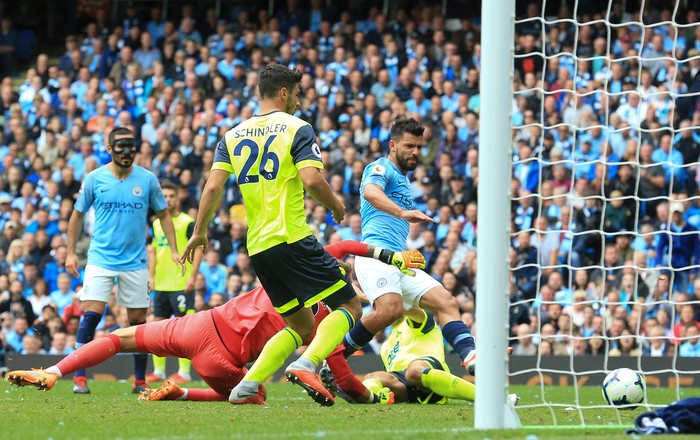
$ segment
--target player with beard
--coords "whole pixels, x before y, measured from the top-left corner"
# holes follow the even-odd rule
[[[146,236],[149,209],[153,210],[160,220],[164,234],[167,239],[173,261],[180,265],[173,223],[157,178],[153,173],[133,163],[136,152],[135,137],[132,131],[122,126],[111,131],[108,137],[107,151],[112,155],[112,162],[86,175],[68,225],[68,235],[66,269],[73,277],[78,277],[78,258],[76,254],[76,244],[82,229],[84,215],[90,208],[94,208],[95,222],[88,253],[81,299],[84,312],[77,334],[77,348],[92,341],[97,326],[100,321],[114,286],[117,280],[116,302],[126,308],[130,326],[145,323],[149,304],[148,263],[146,248]],[[145,379],[147,353],[134,353],[135,381],[131,392],[138,393],[148,389]],[[79,369],[74,376],[74,392],[78,394],[89,394],[85,369]]]
[[[282,65],[269,65],[260,74],[258,84],[261,101],[259,113],[228,131],[217,145],[210,175],[203,190],[194,231],[182,255],[191,262],[195,248],[207,246],[206,228],[220,200],[225,183],[234,174],[244,200],[249,228],[247,246],[253,268],[277,312],[283,316],[287,325],[271,338],[245,376],[231,392],[230,401],[237,404],[250,403],[258,391],[259,385],[279,369],[293,352],[302,346],[313,330],[314,319],[311,307],[321,300],[333,310],[318,326],[317,335],[299,358],[286,367],[285,373],[290,381],[303,387],[316,402],[328,406],[334,403],[333,396],[323,387],[315,373],[318,366],[339,344],[343,337],[361,315],[362,309],[354,290],[336,261],[323,248],[313,235],[306,221],[304,190],[329,209],[338,224],[345,216],[345,206],[335,195],[322,174],[323,164],[321,152],[312,126],[293,115],[300,105],[299,96],[302,73]]]
[[[474,340],[467,325],[461,321],[458,305],[454,297],[437,281],[424,271],[418,269],[414,277],[409,277],[393,268],[375,264],[373,260],[358,256],[355,261],[355,271],[361,287],[373,305],[374,310],[361,319],[343,339],[348,356],[371,341],[375,334],[403,317],[405,308],[418,307],[434,312],[441,327],[445,338],[460,356],[469,374],[474,374],[476,355]],[[412,209],[411,187],[406,174],[416,168],[423,143],[424,127],[412,118],[396,120],[391,126],[390,153],[388,158],[381,158],[365,167],[360,189],[361,201],[360,211],[362,218],[362,242],[399,252],[405,249],[410,223],[432,222],[432,218],[420,211]]]

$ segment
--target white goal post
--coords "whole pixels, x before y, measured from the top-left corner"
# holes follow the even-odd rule
[[[681,388],[700,374],[700,347],[699,327],[700,302],[700,251],[700,204],[698,158],[700,154],[700,21],[691,1],[609,0],[597,2],[545,0],[517,3],[512,0],[483,0],[481,21],[480,124],[477,265],[477,347],[479,351],[475,422],[477,430],[519,427],[518,416],[505,405],[509,378],[526,374],[538,388],[537,403],[528,402],[518,407],[539,408],[557,426],[566,410],[568,423],[595,424],[586,418],[586,410],[606,407],[604,400],[580,400],[579,386],[601,386],[588,378],[601,376],[622,365],[646,374],[649,386],[674,388],[676,400],[684,397]],[[530,368],[509,372],[506,346],[522,342],[537,359]],[[508,307],[528,308],[532,323],[516,336]],[[568,400],[552,402],[547,385],[570,386]],[[673,403],[656,399],[651,391],[644,406],[649,409]],[[551,362],[550,354],[558,355],[566,362]]]
[[[514,17],[515,0],[482,0],[482,50],[480,132],[479,168],[487,171],[481,174],[478,195],[480,201],[478,214],[479,236],[477,243],[477,292],[488,295],[487,300],[480,300],[476,312],[479,334],[488,335],[477,340],[478,359],[478,372],[476,378],[475,429],[518,428],[520,423],[515,411],[506,404],[508,359],[506,354],[508,333],[509,269],[508,251],[510,240],[510,183],[511,165],[510,161]]]

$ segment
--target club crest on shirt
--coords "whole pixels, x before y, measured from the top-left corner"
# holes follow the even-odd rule
[[[312,148],[311,146],[313,154],[319,158],[320,159],[322,158],[320,146],[317,143],[313,143]]]
[[[141,187],[137,185],[132,188],[132,194],[137,197],[139,197],[143,195],[143,190]]]
[[[376,164],[372,169],[373,174],[383,175],[386,172],[386,168],[383,166],[379,164]]]

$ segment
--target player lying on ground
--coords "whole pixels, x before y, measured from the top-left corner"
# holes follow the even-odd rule
[[[57,364],[45,370],[12,371],[5,376],[10,383],[20,386],[32,385],[41,390],[51,389],[59,378],[82,368],[90,367],[101,363],[120,352],[149,352],[159,356],[172,356],[190,359],[195,370],[212,389],[182,389],[169,381],[156,391],[141,393],[145,400],[178,399],[209,401],[223,401],[244,376],[247,370],[245,366],[256,359],[267,341],[285,327],[285,322],[275,310],[263,288],[258,288],[239,296],[216,308],[182,317],[149,323],[117,330],[80,348],[66,357]],[[354,241],[342,241],[325,248],[334,258],[342,258],[349,254],[371,256],[394,266],[407,273],[425,266],[423,255],[416,251],[396,253]],[[337,381],[356,399],[363,402],[377,399],[352,375],[339,346],[327,360],[337,377]],[[314,311],[317,325],[331,311],[326,307],[319,306]],[[264,404],[264,391],[261,386],[251,403]],[[307,342],[313,338],[314,332]]]
[[[444,404],[450,399],[474,401],[475,395],[475,385],[452,374],[445,361],[443,334],[432,315],[419,308],[411,308],[399,324],[394,326],[390,335],[382,345],[380,353],[386,370],[369,373],[364,377],[363,385],[375,394],[385,395],[387,387],[393,395],[383,398],[388,403],[399,403]],[[338,395],[351,403],[359,403],[334,379],[332,370],[325,368],[321,370],[322,381],[329,391]],[[516,395],[510,395],[509,399],[514,405],[517,400]]]

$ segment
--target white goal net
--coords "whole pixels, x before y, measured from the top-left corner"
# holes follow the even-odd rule
[[[532,365],[512,361],[510,376],[540,387],[537,407],[548,406],[555,425],[564,417],[578,419],[583,424],[596,423],[585,416],[586,410],[606,406],[604,399],[580,399],[580,386],[600,385],[605,372],[624,366],[643,372],[648,382],[647,403],[650,408],[671,403],[667,398],[657,398],[657,388],[675,389],[675,400],[684,397],[683,386],[700,384],[700,345],[697,326],[700,319],[700,241],[700,212],[697,164],[700,150],[700,25],[694,1],[603,1],[547,2],[518,4],[514,61],[511,286],[511,342],[517,355],[534,355]],[[569,386],[566,400],[553,393],[553,386]]]

